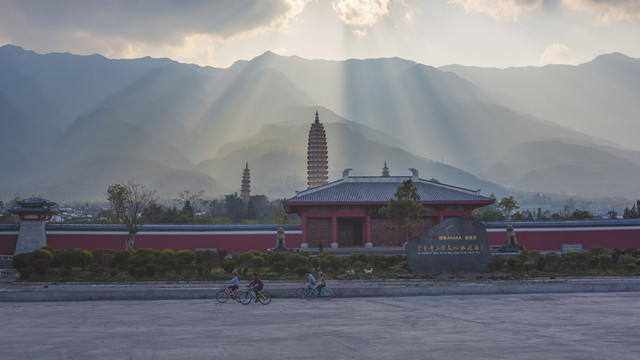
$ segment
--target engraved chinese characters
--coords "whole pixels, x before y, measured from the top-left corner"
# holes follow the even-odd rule
[[[449,272],[466,271],[486,271],[491,258],[491,254],[484,225],[471,216],[461,218],[449,219],[432,228],[418,240],[411,241],[407,246],[407,259],[409,268],[415,272],[445,271]]]

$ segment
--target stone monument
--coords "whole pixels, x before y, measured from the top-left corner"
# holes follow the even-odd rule
[[[486,232],[486,226],[472,216],[456,218],[450,218],[435,226],[417,240],[411,240],[408,244],[406,250],[409,269],[414,272],[458,272],[462,271],[481,272],[488,270],[488,265],[491,260],[491,253]]]
[[[516,238],[516,234],[514,229],[512,225],[507,225],[506,230],[506,237],[505,244],[497,251],[501,252],[518,252],[524,249],[524,246],[519,246]]]
[[[288,252],[288,251],[285,244],[285,237],[284,228],[280,226],[277,230],[276,241],[276,247],[271,251],[274,252]]]
[[[19,216],[21,220],[19,233],[14,255],[30,252],[47,245],[45,227],[46,222],[50,220],[51,216],[58,213],[56,209],[54,209],[57,204],[48,200],[36,196],[31,198],[17,201],[17,205],[11,209],[9,211]]]

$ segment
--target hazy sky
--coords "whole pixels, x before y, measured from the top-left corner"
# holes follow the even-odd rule
[[[435,66],[451,64],[503,67],[555,63],[576,64],[588,61],[603,53],[620,52],[640,59],[640,0],[254,0],[50,0],[0,0],[0,45],[11,43],[40,53],[55,52],[69,52],[77,54],[101,54],[109,58],[166,57],[182,62],[226,68],[236,60],[253,58],[268,50],[284,55],[296,55],[309,59],[328,59],[400,57]]]

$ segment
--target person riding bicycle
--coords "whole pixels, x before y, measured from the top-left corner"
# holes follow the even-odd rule
[[[318,280],[320,283],[317,287],[318,292],[318,296],[320,296],[321,293],[323,288],[326,287],[326,278],[322,272],[320,272],[322,271],[318,272]]]
[[[232,292],[236,291],[239,287],[239,280],[238,276],[236,272],[233,272],[233,276],[235,276],[225,284],[233,284],[227,287]]]
[[[253,273],[253,281],[247,286],[251,288],[257,298],[258,295],[258,292],[262,290],[264,285],[257,273]],[[250,287],[254,285],[257,285],[252,288]]]
[[[313,276],[308,270],[306,273],[306,277],[303,283],[309,283],[308,287],[308,291],[310,294],[313,288],[316,284],[316,280]]]

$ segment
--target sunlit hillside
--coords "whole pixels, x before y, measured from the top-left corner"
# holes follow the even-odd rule
[[[266,53],[250,61],[239,61],[227,69],[197,67],[163,59],[110,60],[101,56],[79,56],[68,54],[39,54],[11,45],[0,47],[0,169],[0,198],[37,194],[56,200],[101,201],[109,183],[136,178],[169,198],[183,190],[204,191],[207,196],[218,196],[239,190],[242,170],[248,161],[251,170],[253,191],[274,198],[287,197],[306,187],[306,136],[317,109],[328,134],[330,180],[337,180],[344,168],[353,168],[356,175],[379,175],[386,160],[394,175],[408,174],[408,167],[417,168],[422,177],[499,195],[522,191],[593,197],[637,197],[640,166],[639,146],[629,140],[637,133],[638,91],[640,61],[617,54],[599,57],[591,63],[575,66],[508,69],[487,69],[453,66],[437,68],[397,58],[338,61],[309,60]]]

